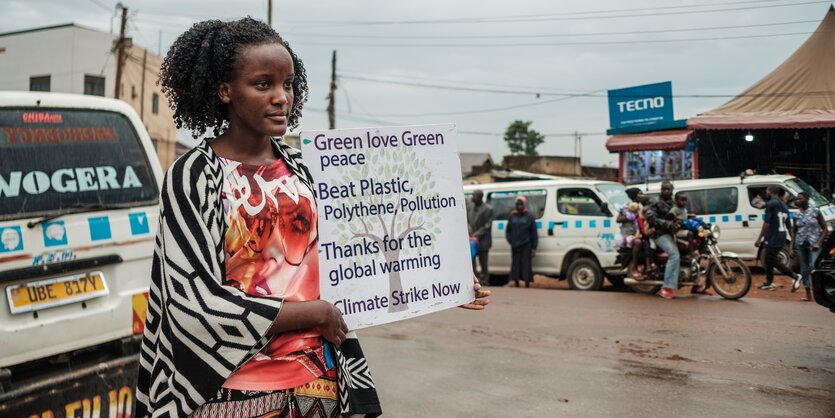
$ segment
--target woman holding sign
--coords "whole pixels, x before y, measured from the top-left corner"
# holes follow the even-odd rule
[[[538,238],[535,217],[527,210],[527,201],[525,197],[520,195],[515,199],[515,208],[511,213],[506,226],[506,238],[510,245],[512,250],[512,260],[510,277],[514,282],[516,287],[519,287],[519,280],[525,281],[525,286],[529,287],[533,279],[532,266],[532,262],[538,242]]]
[[[175,112],[176,126],[190,128],[196,137],[211,128],[216,138],[206,140],[177,160],[166,173],[161,193],[161,213],[154,258],[147,321],[140,356],[140,371],[137,389],[137,416],[336,417],[346,414],[377,416],[382,412],[360,345],[343,321],[341,312],[328,302],[319,299],[317,208],[308,171],[298,152],[277,139],[297,124],[308,93],[304,66],[286,42],[270,26],[250,18],[229,22],[214,20],[197,23],[174,42],[162,66],[159,80]],[[464,307],[483,310],[487,294],[476,286],[477,301]]]

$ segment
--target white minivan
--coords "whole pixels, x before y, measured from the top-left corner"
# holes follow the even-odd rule
[[[0,92],[0,293],[0,384],[7,391],[21,380],[36,373],[33,368],[63,364],[78,368],[74,355],[105,345],[123,349],[137,339],[143,331],[158,211],[159,188],[163,175],[150,138],[140,118],[130,106],[121,101],[92,96],[34,92]]]
[[[705,221],[720,226],[721,235],[719,243],[721,250],[736,253],[742,260],[760,260],[761,256],[759,249],[754,245],[764,221],[765,188],[774,185],[783,188],[786,192],[785,198],[789,207],[794,213],[797,209],[793,202],[799,192],[807,192],[810,196],[810,207],[819,207],[831,232],[835,222],[835,206],[804,181],[791,175],[753,175],[749,176],[673,181],[674,192],[684,191],[688,198],[688,211],[699,216]],[[661,182],[638,186],[650,197],[656,197],[660,192]],[[781,261],[785,263],[791,262],[789,245],[780,254]]]
[[[481,190],[484,194],[484,200],[492,206],[494,214],[492,229],[492,247],[489,253],[489,268],[492,276],[491,283],[504,283],[511,266],[511,249],[505,238],[505,227],[510,213],[514,208],[516,196],[526,196],[529,211],[536,217],[539,242],[533,262],[533,272],[569,280],[570,288],[584,290],[599,289],[605,277],[615,282],[622,277],[623,269],[616,264],[619,230],[616,218],[621,207],[630,201],[622,184],[603,181],[565,178],[561,179],[495,183],[470,185],[464,187],[465,195],[469,198],[474,191]]]

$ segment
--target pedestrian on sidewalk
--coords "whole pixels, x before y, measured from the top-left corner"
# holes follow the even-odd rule
[[[755,242],[756,247],[762,247],[765,258],[766,282],[757,288],[764,290],[777,290],[773,282],[774,268],[796,280],[800,277],[779,260],[778,256],[782,249],[786,245],[788,233],[790,229],[789,212],[788,208],[781,197],[785,192],[778,186],[768,186],[767,191],[768,202],[765,207],[765,220],[758,238]]]
[[[489,279],[489,251],[492,245],[492,240],[491,233],[493,217],[493,210],[491,206],[483,201],[483,191],[477,189],[473,194],[470,201],[467,205],[467,216],[468,226],[471,242],[475,242],[476,248],[476,256],[472,259],[473,270],[474,274],[478,277],[481,284],[486,284]],[[480,267],[480,273],[476,268],[476,259]]]
[[[805,192],[800,192],[797,197],[795,203],[799,210],[794,220],[794,226],[792,230],[793,253],[799,258],[802,281],[805,291],[805,297],[801,298],[802,301],[811,301],[810,278],[810,273],[820,253],[821,247],[825,238],[826,224],[822,214],[818,208],[809,208],[809,195]],[[792,293],[799,289],[800,280],[795,279],[792,284]]]
[[[532,266],[532,262],[538,243],[538,237],[534,215],[530,213],[527,208],[527,199],[523,196],[518,196],[515,201],[515,210],[512,211],[506,225],[506,238],[510,245],[512,250],[512,260],[510,277],[514,282],[516,287],[519,287],[519,280],[525,281],[525,286],[529,287],[533,279]]]

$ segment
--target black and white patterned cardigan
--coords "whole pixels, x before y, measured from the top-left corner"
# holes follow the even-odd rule
[[[185,417],[216,394],[230,375],[268,343],[267,333],[282,306],[282,300],[247,295],[234,287],[225,285],[224,235],[228,225],[221,206],[222,168],[209,143],[205,141],[175,161],[166,174],[161,193],[161,213],[154,254],[146,324],[141,347],[137,393],[136,417]],[[382,414],[377,393],[359,343],[353,332],[337,351],[339,397],[343,413],[373,417]],[[311,176],[298,151],[277,140],[273,140],[273,147],[294,174],[313,190]]]

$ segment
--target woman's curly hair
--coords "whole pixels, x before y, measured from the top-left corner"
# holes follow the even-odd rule
[[[288,127],[292,129],[298,126],[298,121],[302,114],[302,108],[308,97],[308,90],[305,70],[301,61],[287,43],[269,25],[249,17],[234,21],[209,20],[197,23],[177,38],[170,48],[161,66],[159,82],[172,107],[177,128],[187,127],[196,139],[211,127],[215,136],[220,135],[228,126],[227,106],[218,98],[218,85],[231,80],[237,59],[242,47],[261,44],[278,43],[284,46],[292,57],[295,75],[293,86],[294,100],[289,114]]]

